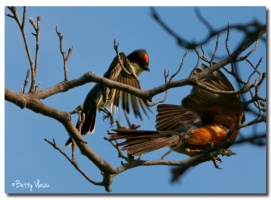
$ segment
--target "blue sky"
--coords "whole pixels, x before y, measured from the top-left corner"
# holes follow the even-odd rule
[[[69,80],[77,78],[90,70],[98,75],[103,75],[109,66],[115,54],[112,41],[116,39],[119,43],[119,50],[128,54],[135,49],[142,48],[146,49],[149,55],[151,72],[145,72],[140,77],[142,89],[150,89],[164,83],[163,71],[165,67],[171,74],[175,72],[180,63],[185,50],[177,45],[175,40],[169,35],[151,18],[149,7],[28,7],[27,12],[26,32],[33,57],[36,42],[31,34],[32,28],[28,22],[29,17],[35,18],[41,14],[41,29],[39,67],[36,81],[41,83],[40,89],[44,89],[58,83],[63,80],[63,64],[59,49],[59,41],[55,31],[56,24],[64,36],[64,48],[66,52],[73,44],[74,50],[68,62]],[[55,139],[57,143],[66,153],[71,154],[71,148],[63,148],[68,136],[63,126],[54,120],[26,109],[22,109],[6,101],[5,103],[5,192],[10,193],[106,193],[103,187],[93,185],[87,182],[62,155],[45,142],[43,138]],[[266,192],[266,148],[253,146],[246,144],[229,148],[238,155],[230,157],[223,157],[222,170],[214,169],[212,162],[207,162],[193,168],[184,175],[178,183],[170,184],[171,167],[163,166],[140,167],[126,171],[115,178],[111,186],[113,193],[164,193],[185,194],[214,193],[218,194],[239,193],[252,193],[261,194]],[[12,18],[5,17],[5,87],[20,92],[28,66],[28,62],[19,30]],[[197,19],[194,7],[156,7],[157,12],[168,25],[176,32],[186,39],[199,41],[206,37],[207,32],[206,27]],[[199,7],[199,11],[214,28],[221,28],[229,24],[246,23],[256,19],[262,23],[266,23],[266,7]],[[121,161],[118,157],[115,149],[107,142],[103,140],[110,126],[108,122],[102,120],[102,113],[98,113],[96,128],[95,134],[84,137],[92,149],[115,167],[119,166]],[[71,111],[80,104],[82,104],[87,93],[93,87],[94,83],[90,83],[64,93],[55,95],[42,101],[48,105],[63,111]],[[77,151],[77,160],[83,170],[94,180],[100,181],[102,177],[96,167],[85,158]],[[180,104],[182,98],[189,94],[191,87],[183,87],[170,90],[166,103],[175,104]],[[194,51],[189,51],[183,69],[176,79],[187,77],[197,61]],[[261,71],[266,71],[266,48],[264,42],[259,42],[258,50],[249,58],[256,64],[263,55],[263,60],[260,67]],[[16,188],[11,185],[17,180],[23,183],[33,183],[39,179],[41,182],[49,184],[50,188],[42,189]],[[150,119],[145,118],[144,122],[134,119],[131,114],[131,121],[142,124],[142,129],[155,129],[155,123],[156,107],[153,107]],[[232,31],[229,44],[232,52],[243,35]],[[159,159],[168,149],[163,149],[143,156],[143,159]],[[225,34],[221,34],[218,56],[225,56]],[[184,155],[172,153],[166,159],[181,160],[188,158]],[[211,40],[204,47],[207,53],[212,52],[215,46],[215,40]],[[250,135],[254,132],[250,127],[240,131],[243,136]],[[245,78],[250,71],[245,68],[249,66],[245,63],[242,72]],[[266,88],[264,83],[261,89],[261,94],[265,96]],[[265,124],[260,124],[258,131],[266,130]],[[164,96],[162,94],[154,97],[153,101]],[[73,115],[73,122],[78,119]],[[123,116],[119,116],[120,120],[124,120]],[[19,9],[20,16],[23,9]],[[247,120],[252,119],[248,115]]]

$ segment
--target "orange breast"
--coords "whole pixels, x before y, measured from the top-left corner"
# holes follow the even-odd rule
[[[187,147],[190,149],[201,150],[205,148],[209,143],[216,144],[217,144],[224,139],[224,138],[227,134],[229,130],[222,126],[216,125],[206,125],[196,130],[192,133],[191,137],[186,140]],[[239,130],[232,134],[231,136],[228,140],[229,142],[233,142],[237,136],[239,132]],[[229,146],[227,145],[228,146],[224,148],[226,148]]]

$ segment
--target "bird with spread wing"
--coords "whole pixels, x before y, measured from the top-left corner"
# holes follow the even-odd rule
[[[205,87],[215,90],[224,91],[234,91],[234,88],[227,78],[220,70],[216,70],[199,81],[200,85],[204,86],[204,87],[194,86],[193,87],[190,94],[182,100],[182,105],[161,104],[157,106],[158,113],[156,117],[156,131],[124,129],[122,128],[112,130],[116,133],[109,133],[111,139],[116,140],[125,139],[125,141],[118,144],[124,152],[126,150],[129,155],[136,156],[141,156],[149,152],[166,147],[170,147],[174,151],[191,156],[199,154],[207,147],[211,144],[215,145],[224,140],[228,133],[235,125],[241,117],[242,124],[246,118],[242,106],[241,100],[239,94],[233,94],[217,93],[207,90]],[[240,131],[240,128],[231,134],[226,140],[222,148],[226,149],[234,142]],[[196,76],[209,67],[202,65],[202,69],[195,69],[192,74]]]
[[[115,108],[119,108],[121,103],[121,107],[125,114],[130,112],[130,105],[136,117],[142,118],[141,109],[148,116],[147,112],[151,110],[142,99],[130,94],[114,88],[107,87],[102,84],[96,84],[90,91],[87,95],[83,105],[83,109],[80,116],[85,115],[85,119],[81,127],[81,134],[85,136],[88,132],[93,133],[95,129],[96,115],[96,110],[102,110],[105,114],[111,118]],[[141,87],[139,82],[138,77],[143,71],[150,71],[148,67],[149,63],[149,57],[145,49],[139,49],[134,51],[127,56],[122,52],[114,58],[109,68],[104,75],[105,78],[124,84],[140,89]],[[70,137],[67,141],[65,146],[70,145],[72,141]],[[79,128],[80,120],[75,127]],[[113,118],[110,122],[113,123]]]

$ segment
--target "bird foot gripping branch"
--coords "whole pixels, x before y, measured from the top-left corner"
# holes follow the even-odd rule
[[[221,158],[217,157],[213,157],[212,160],[213,163],[216,169],[223,169],[221,168],[220,168],[218,164],[216,163],[222,163],[222,162]]]
[[[104,112],[105,116],[104,114],[103,119],[104,120],[109,118],[110,120],[110,122],[111,128],[114,123],[114,118],[112,114],[107,108],[103,106],[104,107],[102,107],[98,110]]]
[[[223,156],[230,156],[235,155],[237,154],[231,151],[232,150],[225,149],[221,148],[223,149],[220,149],[220,154]],[[223,169],[219,167],[218,163],[222,163],[222,159],[217,156],[214,157],[213,156],[211,160],[213,161],[215,168],[219,169]]]

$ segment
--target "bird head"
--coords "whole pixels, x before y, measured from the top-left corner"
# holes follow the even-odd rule
[[[126,57],[128,58],[128,59],[132,65],[136,68],[137,74],[141,73],[143,71],[150,71],[149,67],[148,69],[149,61],[149,57],[145,49],[139,49],[134,51]]]

